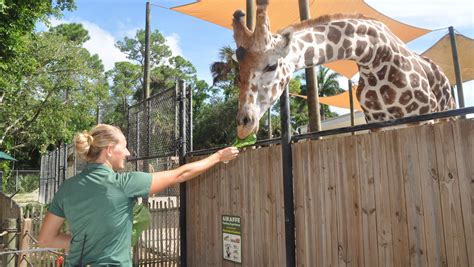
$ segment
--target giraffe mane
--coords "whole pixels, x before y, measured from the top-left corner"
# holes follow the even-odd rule
[[[296,32],[304,29],[333,21],[341,20],[346,19],[358,19],[371,20],[375,20],[375,19],[367,17],[359,13],[346,14],[344,13],[335,13],[337,14],[332,14],[320,16],[316,18],[295,23],[284,28],[277,31],[279,32],[276,33],[281,33],[286,31],[286,30],[291,28]]]

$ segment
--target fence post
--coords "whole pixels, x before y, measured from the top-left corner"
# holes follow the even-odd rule
[[[29,234],[33,233],[32,232],[32,219],[30,218],[26,218],[21,225],[21,233],[19,243],[19,250],[26,250],[30,249],[30,245],[31,239]],[[26,267],[27,265],[27,261],[23,259],[25,258],[26,260],[28,254],[24,253],[20,253],[18,259],[18,266],[21,267]]]
[[[8,232],[6,233],[4,241],[6,250],[9,251],[18,249],[17,248],[17,219],[15,218],[9,218],[4,221],[4,225],[6,225],[5,229],[4,230]],[[13,253],[9,253],[11,254],[5,254],[2,261],[3,261],[5,267],[15,267],[16,263],[15,257],[17,256]]]
[[[184,182],[180,184],[180,212],[179,217],[180,239],[180,262],[182,267],[187,267],[187,258],[186,247],[187,243],[186,226],[186,183]],[[186,88],[184,80],[179,80],[179,93],[180,95],[179,100],[180,118],[179,122],[180,134],[180,153],[180,165],[185,164],[186,146]]]

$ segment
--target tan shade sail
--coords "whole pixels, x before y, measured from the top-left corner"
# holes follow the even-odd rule
[[[310,13],[313,18],[324,15],[338,13],[359,13],[383,22],[405,43],[410,41],[429,32],[428,30],[411,26],[392,19],[377,11],[371,7],[362,0],[310,0]],[[232,30],[232,16],[235,10],[246,10],[246,0],[202,0],[194,3],[172,8],[174,10],[224,27]],[[289,25],[300,21],[298,0],[271,0],[268,10],[272,31],[274,32]],[[355,75],[358,71],[356,63],[348,61],[339,61],[326,64],[326,66],[339,73],[349,78]]]
[[[430,48],[423,53],[422,55],[432,60],[443,69],[443,71],[447,76],[451,85],[456,85],[456,79],[454,70],[453,57],[449,34],[446,34]],[[458,55],[462,81],[463,82],[474,80],[474,40],[460,34],[455,34],[457,50]]]
[[[345,92],[332,96],[323,97],[319,97],[320,104],[324,104],[340,108],[350,109],[350,104],[349,91],[345,91]],[[353,90],[352,90],[354,105],[354,110],[357,110],[362,111],[362,109],[356,97],[356,94],[357,86],[353,86]],[[291,96],[298,97],[305,99],[308,97],[306,96],[293,93],[290,93]]]

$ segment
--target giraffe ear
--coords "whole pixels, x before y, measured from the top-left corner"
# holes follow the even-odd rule
[[[292,29],[294,28],[290,27],[283,30],[283,31],[278,34],[281,35],[281,38],[275,46],[275,49],[281,51],[284,55],[288,54],[290,48],[290,44],[292,39],[294,30]]]

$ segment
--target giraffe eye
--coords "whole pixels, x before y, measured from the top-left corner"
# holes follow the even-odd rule
[[[273,64],[275,65],[268,65],[264,68],[263,72],[272,72],[276,70],[277,66],[277,64]]]

